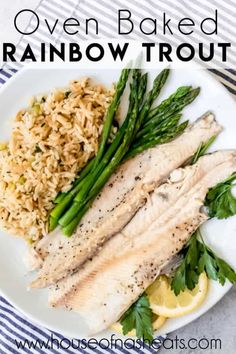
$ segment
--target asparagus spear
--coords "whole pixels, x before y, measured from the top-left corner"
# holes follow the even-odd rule
[[[79,177],[75,179],[74,183],[72,187],[72,189],[78,185],[78,183],[80,183],[83,178],[87,176],[90,171],[92,170],[95,160],[95,158],[94,158],[90,160],[79,174]],[[55,198],[54,203],[54,204],[58,204],[62,202],[64,198],[69,192],[65,193],[59,193],[57,197]]]
[[[79,178],[75,181],[75,185],[77,185],[82,179],[88,175],[93,168],[95,163],[95,156],[94,158],[90,160],[80,173],[79,176]]]
[[[146,140],[148,141],[143,141],[138,145],[134,148],[131,148],[126,155],[125,154],[124,160],[126,160],[132,157],[133,157],[147,149],[151,148],[158,144],[161,144],[169,142],[171,140],[176,137],[184,131],[188,124],[188,121],[185,121],[185,122],[176,127],[172,130],[167,132],[165,135],[161,136],[158,135],[154,138]]]
[[[49,221],[49,231],[52,231],[57,227],[58,223],[57,219],[53,218],[50,214]]]
[[[175,102],[181,100],[191,91],[192,87],[190,86],[184,86],[180,87],[172,94],[166,99],[163,101],[156,107],[150,110],[149,114],[145,118],[143,122],[143,124],[141,128],[138,132],[135,138],[139,138],[143,134],[148,131],[149,131],[149,125],[146,130],[146,128],[142,128],[149,120],[155,117],[156,119],[154,126],[156,127],[158,125],[164,120],[175,113],[179,113],[177,112],[176,111],[176,107]],[[152,128],[150,125],[150,129]]]
[[[128,150],[131,143],[136,124],[137,116],[138,118],[139,104],[140,90],[139,86],[140,78],[139,80],[140,74],[139,70],[134,69],[134,75],[133,86],[134,102],[132,112],[127,126],[123,140],[110,162],[105,168],[100,175],[94,184],[91,190],[87,199],[80,204],[75,200],[71,207],[65,215],[66,217],[66,223],[65,220],[65,216],[63,219],[63,225],[64,223],[63,232],[69,237],[74,231],[81,219],[80,215],[83,215],[83,211],[89,201],[96,197],[97,195],[106,183],[121,161],[122,161],[123,157]],[[60,222],[61,225],[61,219]]]
[[[149,92],[147,95],[146,99],[140,112],[137,120],[134,132],[134,136],[138,132],[143,122],[143,121],[148,114],[151,108],[151,107],[155,100],[158,96],[166,81],[169,75],[170,71],[170,69],[164,69],[155,79],[153,83],[153,88]]]
[[[130,69],[123,69],[119,80],[116,87],[116,91],[112,101],[109,107],[105,117],[105,121],[101,137],[101,139],[98,152],[96,156],[93,168],[94,169],[97,167],[104,154],[104,152],[108,139],[110,135],[112,124],[114,118],[118,107],[120,102],[121,97],[124,91],[129,75]]]
[[[154,116],[164,114],[162,113],[166,113],[166,111],[170,109],[170,107],[173,103],[174,102],[179,101],[180,103],[185,96],[186,96],[186,94],[190,92],[192,88],[191,86],[181,86],[172,94],[166,99],[161,102],[158,106],[150,110],[150,111],[149,115],[145,117],[144,122],[145,123],[151,118]]]
[[[157,135],[161,135],[167,132],[172,128],[176,127],[178,124],[181,118],[181,114],[176,114],[172,116],[171,116],[164,120],[151,130],[148,131],[144,134],[138,139],[135,140],[132,146],[133,147],[137,146],[135,145],[140,145],[140,141],[146,140],[149,138],[156,137]]]
[[[63,227],[63,231],[64,235],[70,237],[73,233],[82,218],[88,210],[92,204],[93,200],[92,199],[84,205],[77,214],[74,218],[67,226]]]
[[[54,204],[58,204],[62,202],[62,201],[66,195],[68,193],[64,192],[59,192],[57,196],[56,197],[53,202]]]
[[[52,231],[55,229],[58,223],[58,221],[60,217],[68,208],[72,202],[76,194],[82,187],[84,183],[85,179],[84,179],[81,181],[64,196],[61,202],[57,204],[53,210],[51,211],[49,221],[49,230]]]
[[[180,112],[184,107],[192,102],[198,95],[200,91],[200,88],[196,88],[196,89],[191,90],[188,94],[179,101],[178,99],[177,101],[172,103],[168,110],[172,112],[173,115],[174,111],[176,113]],[[154,108],[150,113],[149,115],[149,119],[147,121],[143,126],[143,128],[149,127],[151,130],[151,124],[156,124],[156,123],[158,120],[158,114],[156,117],[156,112]],[[142,134],[142,130],[141,130],[139,134]]]
[[[136,96],[136,101],[134,105],[134,107],[131,118],[128,125],[127,130],[121,145],[119,147],[110,163],[99,177],[92,189],[89,195],[90,198],[98,194],[101,189],[105,184],[117,167],[121,161],[122,161],[123,157],[128,150],[132,139],[133,132],[135,128],[136,121],[138,114],[138,100]]]

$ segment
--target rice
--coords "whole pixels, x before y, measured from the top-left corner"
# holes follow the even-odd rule
[[[54,90],[50,95],[33,98],[30,108],[19,111],[16,116],[9,142],[0,144],[0,226],[12,234],[22,237],[32,242],[44,236],[48,231],[48,215],[53,206],[53,202],[59,191],[67,191],[78,173],[88,161],[97,153],[99,137],[102,131],[104,115],[112,97],[112,92],[99,85],[92,84],[89,79],[71,82],[67,90]]]

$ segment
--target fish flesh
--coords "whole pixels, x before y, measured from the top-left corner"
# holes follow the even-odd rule
[[[64,236],[60,230],[56,230],[53,235],[46,236],[46,247],[39,244],[36,249],[44,259],[42,267],[39,271],[37,278],[31,283],[31,288],[36,288],[45,287],[55,283],[62,278],[76,271],[87,259],[91,258],[104,243],[111,237],[123,229],[149,197],[150,193],[167,178],[172,171],[180,166],[190,157],[195,153],[201,143],[208,141],[210,137],[219,133],[222,129],[220,125],[216,122],[212,113],[208,113],[193,124],[189,126],[183,134],[171,142],[148,150],[124,163],[112,177],[94,203],[92,208],[88,211],[78,227],[76,233],[69,239]]]
[[[61,231],[57,229],[53,234],[45,238],[44,245],[39,244],[36,250],[44,259],[42,266],[36,279],[32,282],[31,286],[36,288],[45,287],[56,282],[67,275],[72,273],[85,262],[88,258],[92,257],[105,241],[122,229],[145,202],[153,189],[169,176],[171,171],[184,163],[187,159],[193,155],[201,143],[205,142],[211,137],[218,134],[222,129],[220,125],[216,122],[212,113],[208,113],[193,124],[179,137],[169,143],[161,145],[146,151],[132,159],[125,162],[111,178],[105,187],[83,219],[77,229],[76,233],[69,239],[64,236]]]
[[[175,170],[171,173],[168,181],[157,188],[151,193],[146,203],[136,214],[131,220],[121,231],[118,235],[114,235],[103,247],[93,259],[84,263],[83,267],[78,271],[57,283],[56,287],[51,287],[49,295],[49,301],[52,306],[57,306],[58,304],[63,302],[63,298],[74,288],[76,287],[79,281],[92,273],[94,274],[100,268],[102,263],[112,255],[115,249],[117,255],[133,247],[137,240],[138,236],[144,232],[154,221],[161,217],[170,206],[175,204],[177,200],[193,186],[199,179],[199,173],[206,174],[208,170],[212,168],[212,162],[215,166],[215,159],[217,158],[220,163],[224,162],[229,156],[228,152],[219,152],[212,155],[208,155],[200,159],[198,164]],[[119,248],[121,244],[123,248]],[[205,162],[207,157],[207,164]],[[198,173],[195,172],[197,168]]]
[[[202,209],[207,191],[236,171],[236,151],[221,151],[203,157],[194,165],[174,170],[167,182],[154,189],[146,203],[136,214],[123,230],[106,242],[103,247],[91,261],[87,261],[78,272],[59,282],[50,292],[50,304],[55,307],[63,306],[80,314],[89,328],[89,334],[95,334],[105,329],[118,320],[131,305],[155,279],[161,271],[181,249],[195,230],[209,217]]]

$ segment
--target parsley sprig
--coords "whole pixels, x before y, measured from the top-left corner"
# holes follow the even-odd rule
[[[209,148],[214,142],[216,140],[216,136],[212,136],[206,143],[201,143],[198,148],[194,155],[188,159],[184,165],[184,166],[191,165],[195,164],[201,156],[202,156],[206,153]]]
[[[147,295],[144,293],[125,313],[122,317],[120,322],[122,326],[123,332],[124,335],[128,334],[132,329],[136,329],[136,336],[141,339],[145,341],[149,340],[149,341],[153,339],[153,335],[152,316],[153,315]]]
[[[236,273],[224,260],[216,256],[214,252],[205,244],[199,229],[198,229],[193,235],[183,250],[183,260],[181,264],[177,269],[171,284],[172,288],[177,295],[186,288],[192,290],[198,282],[199,276],[201,273],[205,271],[209,279],[218,280],[223,286],[227,278],[232,283],[236,283]],[[232,191],[236,177],[236,172],[233,175],[209,190],[205,200],[205,206],[207,206],[210,218],[215,217],[219,219],[227,218],[236,214],[236,198],[233,196]],[[199,148],[199,152],[196,156],[193,162],[195,163],[201,153],[201,148]],[[207,145],[209,146],[210,140]]]
[[[227,278],[231,283],[236,283],[236,274],[232,267],[223,260],[216,255],[205,243],[203,239],[199,229],[192,235],[192,236],[183,251],[183,259],[181,265],[178,267],[172,280],[171,287],[176,296],[187,288],[191,290],[197,285],[200,274],[205,271],[209,279],[218,280],[222,286],[224,285]]]
[[[210,189],[205,200],[205,204],[208,208],[208,212],[210,217],[216,217],[219,219],[227,218],[236,214],[236,199],[232,193],[232,188],[236,185],[232,182],[234,182],[236,178],[236,173],[235,173],[221,183]]]

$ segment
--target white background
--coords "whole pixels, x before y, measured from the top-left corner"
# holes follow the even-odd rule
[[[39,2],[39,0],[0,0],[0,42],[4,42],[5,41],[10,42],[17,43],[20,38],[20,34],[15,30],[14,25],[14,18],[17,13],[24,8],[35,9]],[[27,25],[27,19],[26,17],[22,23],[22,24]]]

